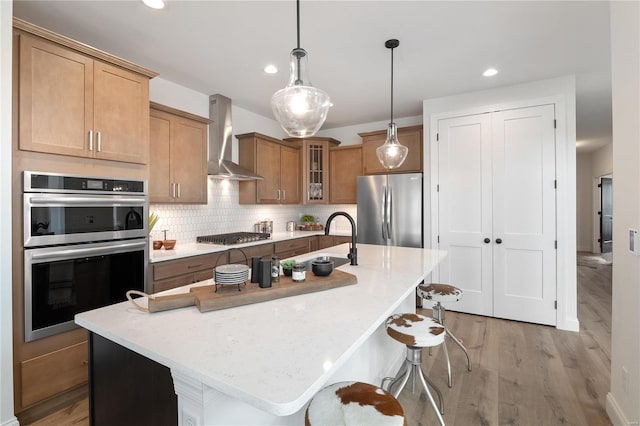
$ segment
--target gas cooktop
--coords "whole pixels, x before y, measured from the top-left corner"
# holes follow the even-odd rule
[[[219,234],[204,236],[198,236],[196,240],[197,243],[217,244],[224,245],[230,245],[256,241],[268,239],[271,235],[268,233],[242,232],[237,232],[233,233]]]

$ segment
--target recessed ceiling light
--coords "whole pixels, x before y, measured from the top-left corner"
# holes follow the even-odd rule
[[[143,3],[147,6],[154,9],[162,9],[166,6],[164,0],[143,0]]]
[[[272,65],[268,65],[264,67],[264,72],[268,74],[274,74],[278,72],[278,70],[276,66]]]
[[[486,77],[489,77],[494,76],[498,74],[498,70],[497,70],[493,68],[488,68],[488,69],[484,71],[482,75]]]

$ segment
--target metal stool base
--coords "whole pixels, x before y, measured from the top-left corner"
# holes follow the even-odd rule
[[[382,380],[381,387],[391,393],[397,398],[406,385],[410,378],[412,378],[412,392],[415,392],[415,383],[416,377],[418,377],[435,412],[441,426],[444,426],[444,421],[442,417],[444,413],[444,401],[441,393],[437,386],[423,373],[421,366],[421,354],[422,348],[407,346],[407,356],[402,366],[394,378],[386,377]],[[439,409],[434,399],[429,389],[429,385],[435,391],[438,396],[439,402]],[[395,391],[391,389],[399,382],[401,383]],[[389,382],[389,386],[385,387],[385,382]]]
[[[467,359],[468,365],[468,372],[472,371],[472,366],[471,362],[470,357],[466,348],[463,344],[461,340],[457,338],[454,334],[450,332],[444,321],[445,313],[445,308],[439,301],[432,307],[433,317],[434,318],[439,321],[445,328],[445,337],[449,337],[461,348],[465,355]],[[452,383],[451,364],[446,345],[446,338],[443,347],[445,356],[447,364],[448,378],[448,387],[452,388]],[[431,349],[429,354],[431,355]]]

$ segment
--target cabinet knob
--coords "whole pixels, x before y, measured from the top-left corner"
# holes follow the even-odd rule
[[[501,244],[502,243],[502,239],[498,238],[495,240],[497,244]]]
[[[487,244],[491,242],[492,241],[488,238],[484,238],[483,242],[484,240],[484,244],[485,243]]]

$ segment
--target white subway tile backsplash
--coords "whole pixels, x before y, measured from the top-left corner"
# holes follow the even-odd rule
[[[275,232],[286,232],[286,221],[293,221],[300,223],[300,217],[304,214],[310,214],[316,216],[316,220],[324,225],[327,219],[335,211],[345,211],[356,219],[356,205],[295,205],[291,206],[279,205],[238,205],[238,182],[208,179],[208,205],[170,204],[151,204],[149,211],[158,213],[159,219],[151,233],[152,239],[163,239],[163,230],[167,229],[167,238],[186,243],[195,242],[197,236],[233,232],[247,231],[253,232],[255,223],[261,220],[268,219],[273,221]],[[331,223],[331,232],[350,232],[351,228],[347,219],[339,216]]]

